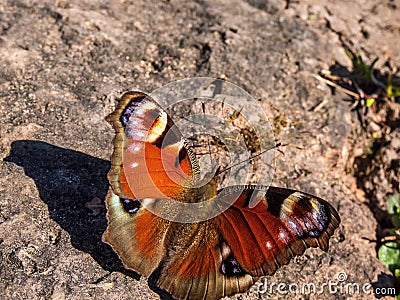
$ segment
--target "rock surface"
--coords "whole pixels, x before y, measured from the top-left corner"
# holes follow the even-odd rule
[[[299,137],[289,141],[297,147],[286,147],[279,159],[274,184],[313,193],[329,201],[338,209],[343,222],[327,253],[313,248],[266,280],[268,284],[313,283],[320,288],[330,280],[338,282],[337,274],[344,272],[347,276],[345,283],[373,284],[367,293],[347,293],[344,289],[332,294],[326,287],[322,294],[295,294],[288,298],[307,299],[368,299],[383,298],[378,287],[393,287],[392,275],[376,258],[376,221],[368,206],[357,201],[350,187],[344,169],[351,140],[359,125],[342,95],[332,95],[331,91],[311,76],[322,69],[327,69],[335,60],[348,65],[339,36],[344,36],[371,58],[389,56],[400,66],[400,1],[263,1],[259,0],[205,1],[20,1],[1,1],[0,10],[0,251],[0,292],[2,299],[153,299],[169,298],[144,278],[124,269],[117,256],[100,238],[106,227],[104,200],[108,187],[107,177],[113,130],[103,118],[115,108],[115,101],[124,91],[136,89],[149,92],[171,81],[190,77],[201,76],[224,78],[242,87],[261,102],[267,111],[271,105],[283,114]],[[248,293],[231,297],[232,299],[287,298],[275,290],[271,293],[259,294],[255,285]]]

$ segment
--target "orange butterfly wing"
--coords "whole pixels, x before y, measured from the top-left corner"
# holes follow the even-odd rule
[[[292,190],[274,187],[270,187],[265,196],[261,196],[261,201],[253,208],[249,207],[252,191],[245,191],[229,210],[219,216],[219,222],[222,235],[230,247],[238,263],[242,266],[244,271],[254,276],[267,275],[273,274],[279,267],[288,263],[292,257],[303,254],[307,247],[318,247],[325,251],[328,249],[329,238],[340,223],[340,218],[335,209],[324,200],[311,195]]]
[[[121,197],[130,199],[141,198],[156,198],[163,197],[180,198],[184,188],[198,171],[198,166],[193,153],[186,147],[184,139],[169,117],[158,105],[155,101],[145,94],[138,92],[128,92],[123,96],[114,112],[106,118],[112,123],[116,133],[114,140],[114,150],[111,161],[112,167],[108,176],[114,192]]]
[[[184,202],[187,189],[182,186],[193,179],[198,168],[194,156],[186,147],[181,135],[171,120],[155,102],[145,94],[138,92],[128,92],[123,96],[114,112],[106,118],[112,123],[116,133],[114,140],[114,149],[111,160],[112,166],[108,176],[112,188],[109,192],[106,200],[108,227],[103,236],[103,240],[110,245],[118,254],[126,267],[148,276],[158,265],[165,253],[164,237],[170,225],[169,221],[161,219],[145,209],[140,209],[141,203],[137,199],[145,199],[149,201],[167,196]]]
[[[260,276],[273,274],[280,266],[288,263],[292,257],[303,254],[307,247],[319,247],[324,250],[328,249],[329,238],[340,223],[340,218],[334,208],[322,199],[292,190],[270,187],[265,196],[254,196],[253,190],[246,190],[217,197],[220,204],[234,204],[215,218],[203,222],[188,224],[177,223],[162,219],[145,209],[137,199],[143,198],[151,202],[165,195],[183,202],[193,202],[198,196],[200,189],[196,191],[182,186],[191,181],[198,172],[197,162],[170,119],[158,105],[144,94],[137,92],[129,92],[123,96],[115,112],[107,118],[114,126],[116,134],[109,178],[112,187],[107,198],[107,209],[108,227],[103,238],[118,254],[126,267],[148,276],[157,268],[159,269],[158,286],[170,292],[176,299],[215,299],[246,291]],[[207,186],[210,196],[214,195],[216,184],[213,179]],[[258,199],[258,204],[250,209],[249,203]]]
[[[167,235],[167,244],[176,245],[184,238],[178,232],[192,233],[191,243],[168,248],[164,263],[158,283],[162,288],[167,290],[178,299],[215,299],[241,292],[245,292],[260,276],[271,275],[281,266],[286,264],[295,256],[303,254],[307,247],[319,247],[325,251],[328,249],[329,238],[340,223],[340,217],[332,206],[322,199],[292,190],[270,187],[266,195],[258,199],[254,199],[253,190],[246,190],[240,194],[234,193],[222,196],[219,201],[231,203],[232,199],[239,198],[231,207],[216,218],[197,224],[175,224],[176,230],[172,231],[174,236]],[[260,200],[255,207],[249,208],[250,200]]]
[[[160,218],[143,208],[138,200],[123,199],[118,196],[110,189],[106,199],[108,226],[103,235],[103,241],[109,244],[121,259],[125,267],[148,277],[158,265],[165,254],[164,238],[170,222]]]

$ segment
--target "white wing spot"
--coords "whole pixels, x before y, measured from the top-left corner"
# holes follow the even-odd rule
[[[132,168],[136,168],[139,164],[136,162],[134,162],[130,164],[131,169]]]
[[[273,247],[272,243],[269,241],[267,241],[266,244],[267,249],[272,249]]]
[[[289,237],[286,231],[282,230],[279,233],[279,238],[286,243],[288,243],[289,239]]]
[[[136,153],[140,151],[142,147],[141,145],[132,145],[129,147],[129,151],[133,153]]]

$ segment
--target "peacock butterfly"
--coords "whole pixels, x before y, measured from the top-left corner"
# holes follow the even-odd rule
[[[340,223],[340,217],[334,208],[324,200],[302,192],[270,186],[265,193],[258,194],[251,186],[220,193],[215,177],[200,187],[191,185],[199,173],[199,167],[195,155],[170,117],[152,98],[141,92],[126,92],[114,112],[106,118],[115,128],[114,149],[111,160],[112,166],[108,176],[111,186],[106,199],[108,225],[102,239],[113,248],[126,267],[148,277],[157,269],[157,286],[169,292],[175,299],[215,299],[247,291],[261,276],[274,274],[279,267],[288,263],[295,256],[303,254],[307,247],[318,247],[327,252],[330,238]],[[219,213],[196,222],[182,222],[178,217],[188,213],[160,200],[166,197],[180,204],[205,204],[196,208],[199,212],[214,209]],[[164,218],[153,211],[169,211],[169,218]],[[254,198],[258,198],[255,205],[251,205]],[[215,198],[219,201],[206,201]],[[212,202],[212,207],[206,203]]]

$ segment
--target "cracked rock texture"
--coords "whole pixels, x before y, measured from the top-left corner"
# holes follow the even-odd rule
[[[377,259],[375,246],[377,223],[368,206],[357,201],[350,188],[344,169],[349,142],[360,125],[340,93],[333,96],[330,89],[314,79],[312,75],[338,61],[344,65],[349,65],[339,38],[343,36],[370,58],[381,57],[380,65],[390,56],[396,65],[400,65],[400,1],[281,1],[277,0],[187,1],[37,1],[1,0],[0,5],[0,275],[0,299],[148,299],[169,298],[150,284],[147,279],[125,269],[113,251],[100,240],[106,226],[104,200],[108,187],[107,177],[113,130],[103,118],[115,108],[115,101],[124,91],[136,89],[149,92],[171,81],[196,76],[224,78],[242,87],[257,99],[268,111],[273,105],[293,126],[298,138],[289,142],[297,147],[285,147],[278,161],[274,184],[317,194],[337,207],[343,222],[327,253],[313,248],[266,280],[268,284],[313,282],[319,288],[331,280],[337,281],[337,274],[344,271],[347,275],[346,283],[373,284],[367,293],[330,293],[327,288],[320,294],[281,295],[277,292],[258,294],[256,285],[246,293],[230,297],[234,299],[284,298],[309,299],[369,299],[382,298],[377,288],[394,286],[391,274]]]

